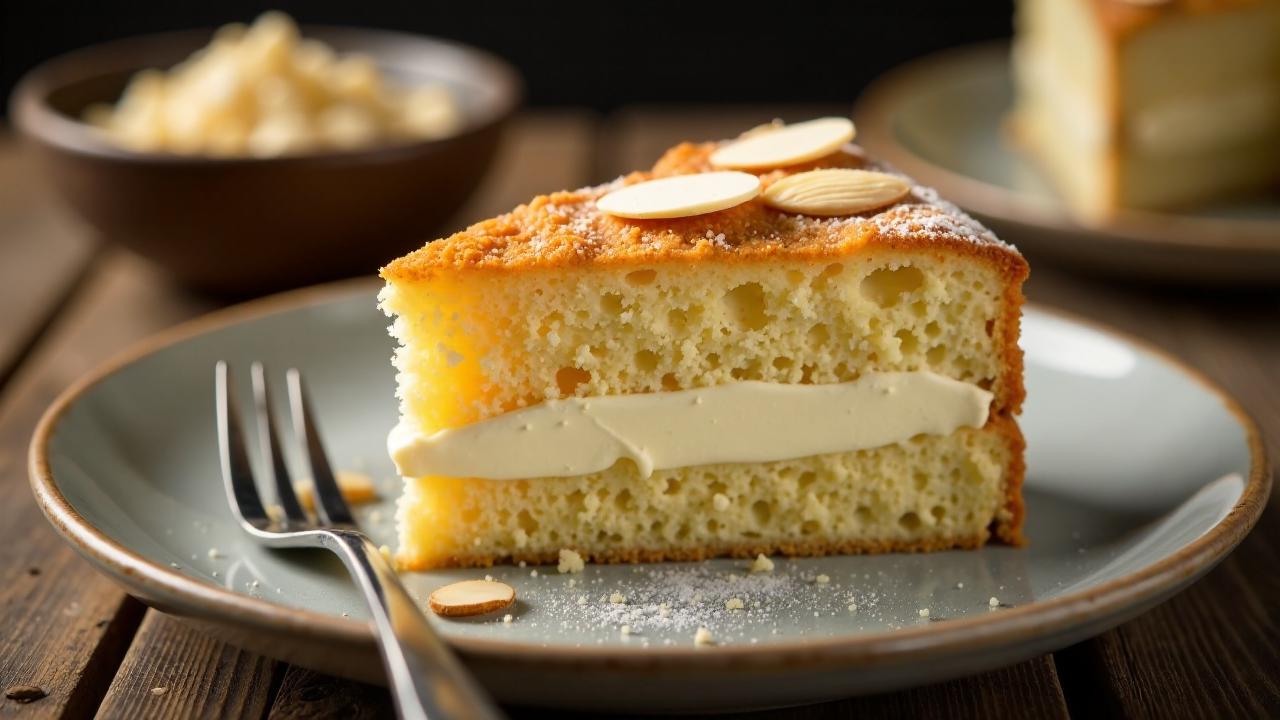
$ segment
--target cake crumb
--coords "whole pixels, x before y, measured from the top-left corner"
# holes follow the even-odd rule
[[[518,567],[523,568],[525,568],[527,564],[526,561],[522,560],[518,562]]]
[[[162,696],[168,692],[168,687],[152,687],[150,693],[154,696]]]
[[[774,562],[768,557],[762,553],[757,555],[750,568],[750,572],[757,573],[772,572],[774,569]]]
[[[533,569],[530,573],[530,577],[536,578],[539,574],[537,569]]]
[[[740,610],[744,608],[744,602],[739,598],[736,597],[728,599],[725,603],[726,610]]]
[[[583,606],[587,605],[588,600],[586,595],[580,595],[577,601],[578,606]]]
[[[571,549],[559,549],[559,558],[558,571],[561,573],[580,573],[584,570],[585,562],[579,553]]]
[[[486,581],[490,581],[490,582],[494,581],[494,577],[492,575],[486,574],[484,578]]]
[[[993,596],[988,600],[988,606],[991,608],[997,608],[1000,603],[997,597]]]
[[[502,618],[503,623],[508,625],[512,624],[514,618],[511,614],[507,614]]]
[[[620,634],[625,637],[631,636],[632,632],[632,627],[629,625],[622,625],[620,629]]]
[[[930,617],[930,610],[927,608],[923,608],[918,611],[919,617],[926,619]]]
[[[708,646],[714,644],[714,638],[711,632],[705,627],[699,627],[696,632],[694,638],[694,642],[695,646]]]
[[[625,604],[626,600],[625,596],[618,592],[614,592],[609,596],[608,600],[610,604]]]
[[[848,606],[848,612],[853,613],[857,611],[857,607],[856,603],[850,603]]]
[[[819,574],[815,579],[816,584],[828,584],[830,581],[830,577],[825,574]]]
[[[964,587],[964,583],[962,582],[958,582],[956,587],[958,588],[956,589],[963,589]]]
[[[210,547],[207,554],[208,558],[212,560],[221,559],[225,557],[225,556],[218,548],[214,547]]]

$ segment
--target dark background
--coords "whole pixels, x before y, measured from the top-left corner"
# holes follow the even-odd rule
[[[733,3],[658,0],[619,2],[412,2],[311,0],[277,2],[153,0],[126,2],[75,0],[0,0],[0,97],[7,97],[20,75],[41,60],[72,49],[120,37],[159,31],[215,26],[234,21],[248,22],[266,9],[281,9],[302,23],[360,25],[442,36],[484,47],[512,61],[526,77],[529,105],[582,105],[607,110],[623,104],[647,102],[850,102],[872,78],[900,62],[940,48],[1010,35],[1012,3],[957,0],[878,0],[871,2],[805,2],[797,0],[743,0]]]

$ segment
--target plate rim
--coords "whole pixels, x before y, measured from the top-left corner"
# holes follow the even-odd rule
[[[1245,431],[1250,465],[1242,494],[1224,518],[1185,547],[1147,567],[1084,590],[1007,609],[925,625],[852,636],[796,640],[759,645],[724,645],[708,650],[690,645],[632,648],[601,646],[553,647],[484,638],[450,637],[447,642],[465,656],[511,664],[627,667],[702,668],[745,663],[793,668],[829,663],[836,658],[845,665],[866,666],[889,660],[900,662],[940,652],[963,652],[1016,644],[1110,617],[1176,590],[1220,561],[1251,531],[1266,506],[1272,482],[1262,434],[1256,422],[1233,397],[1202,372],[1150,342],[1065,311],[1029,303],[1027,307],[1113,337],[1159,357],[1216,396]],[[63,539],[129,592],[136,585],[148,590],[148,604],[164,597],[163,611],[182,616],[341,643],[374,646],[374,633],[367,623],[300,608],[288,607],[212,585],[157,563],[128,548],[76,512],[61,491],[50,467],[49,443],[63,415],[88,391],[132,364],[178,343],[238,324],[376,289],[375,278],[362,277],[285,292],[229,306],[181,323],[136,342],[86,373],[57,396],[38,422],[27,453],[30,482],[38,506]]]
[[[1062,202],[1038,197],[943,167],[896,141],[892,119],[903,98],[934,76],[956,72],[955,67],[984,67],[1006,62],[1011,52],[1008,39],[951,47],[901,64],[876,78],[858,97],[853,110],[860,138],[875,154],[923,184],[940,189],[944,197],[968,211],[1006,223],[1090,237],[1093,242],[1121,241],[1148,248],[1219,253],[1226,251],[1262,255],[1280,259],[1280,244],[1273,239],[1280,230],[1280,221],[1204,217],[1124,209],[1111,220],[1090,221],[1074,217]],[[1212,243],[1200,239],[1207,236],[1215,237]]]

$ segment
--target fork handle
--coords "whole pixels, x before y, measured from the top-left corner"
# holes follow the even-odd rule
[[[386,668],[398,715],[405,720],[498,720],[504,716],[464,670],[403,586],[387,561],[367,537],[361,533],[337,530],[327,534],[358,587],[363,591],[371,611],[378,636],[380,651]]]

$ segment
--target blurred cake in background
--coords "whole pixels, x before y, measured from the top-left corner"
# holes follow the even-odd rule
[[[1106,217],[1119,208],[1158,209],[1183,207],[1237,193],[1264,188],[1280,180],[1280,0],[1018,0],[1013,60],[1017,96],[1012,123],[1017,140],[1035,157],[1068,203],[1083,217]]]

